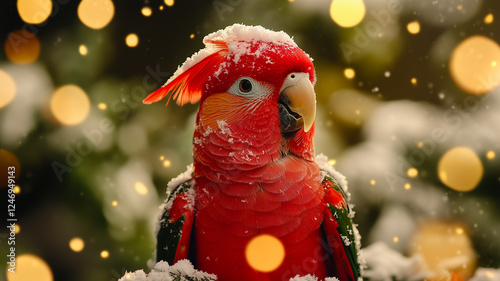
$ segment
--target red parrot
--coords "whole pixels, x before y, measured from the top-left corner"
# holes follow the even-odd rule
[[[336,277],[342,281],[358,281],[361,275],[358,259],[359,241],[357,231],[351,220],[353,215],[343,187],[344,178],[327,165],[323,155],[320,162],[315,159],[313,141],[316,101],[314,87],[316,78],[312,60],[284,31],[276,32],[261,27],[235,24],[204,37],[206,47],[187,60],[162,87],[151,94],[144,101],[145,105],[159,101],[168,95],[168,101],[173,98],[180,105],[200,102],[193,139],[193,164],[184,175],[169,183],[169,195],[161,213],[157,230],[156,260],[171,264],[183,259],[189,259],[197,269],[217,275],[219,281],[272,280],[288,280],[293,276],[310,274],[319,278]],[[284,257],[275,269],[265,270],[253,267],[246,258],[245,252],[252,238],[265,234],[277,239],[284,249]]]

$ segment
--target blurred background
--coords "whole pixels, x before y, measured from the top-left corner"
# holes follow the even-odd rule
[[[314,59],[318,81],[316,85],[318,112],[316,123],[316,152],[330,156],[330,163],[347,177],[364,247],[380,240],[403,255],[422,254],[429,270],[454,272],[465,279],[470,278],[478,267],[500,268],[500,88],[500,2],[495,0],[310,0],[270,1],[214,0],[209,1],[175,0],[114,1],[106,0],[9,0],[1,2],[0,93],[0,185],[2,211],[0,280],[117,280],[127,271],[145,268],[154,248],[154,224],[169,180],[185,170],[191,162],[191,141],[197,105],[179,106],[162,102],[143,106],[142,99],[161,86],[185,59],[203,47],[202,39],[207,34],[237,22],[285,31]],[[7,273],[10,231],[7,214],[8,194],[7,169],[15,165],[15,234],[16,274]]]

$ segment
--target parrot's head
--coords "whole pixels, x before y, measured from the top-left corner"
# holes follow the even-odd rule
[[[143,102],[147,104],[156,102],[169,95],[167,103],[172,97],[179,105],[200,102],[194,139],[195,155],[197,149],[214,150],[210,154],[215,157],[227,156],[252,164],[258,164],[264,161],[272,161],[284,156],[292,154],[313,161],[314,150],[312,141],[316,108],[316,100],[313,86],[316,80],[312,60],[286,33],[270,31],[260,26],[247,26],[236,24],[206,36],[203,41],[207,46],[187,60],[162,87],[151,94]]]

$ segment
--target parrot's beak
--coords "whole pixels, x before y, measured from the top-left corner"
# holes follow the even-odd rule
[[[286,78],[280,97],[280,116],[282,124],[281,127],[282,132],[286,133],[295,131],[299,129],[303,126],[305,133],[309,131],[313,125],[315,119],[316,109],[316,95],[312,84],[307,73],[293,73]]]

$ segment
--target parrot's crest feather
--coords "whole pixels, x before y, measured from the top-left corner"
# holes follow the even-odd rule
[[[144,99],[143,103],[150,104],[159,101],[169,94],[167,105],[172,97],[175,99],[177,104],[182,106],[188,103],[194,104],[201,99],[202,91],[202,87],[208,78],[214,71],[214,67],[217,66],[224,57],[221,53],[228,49],[222,44],[211,44],[211,45],[195,54],[184,63],[164,85]]]
[[[216,32],[210,34],[205,37],[203,41],[206,47],[193,55],[184,62],[167,82],[159,89],[152,93],[144,99],[143,103],[150,104],[161,100],[168,95],[167,105],[173,97],[178,105],[183,105],[189,103],[193,104],[199,101],[202,95],[204,85],[217,70],[229,51],[228,45],[233,42],[252,41],[260,41],[281,44],[287,44],[296,47],[297,46],[291,37],[283,31],[276,32],[267,29],[261,26],[247,26],[240,24],[234,24]]]

